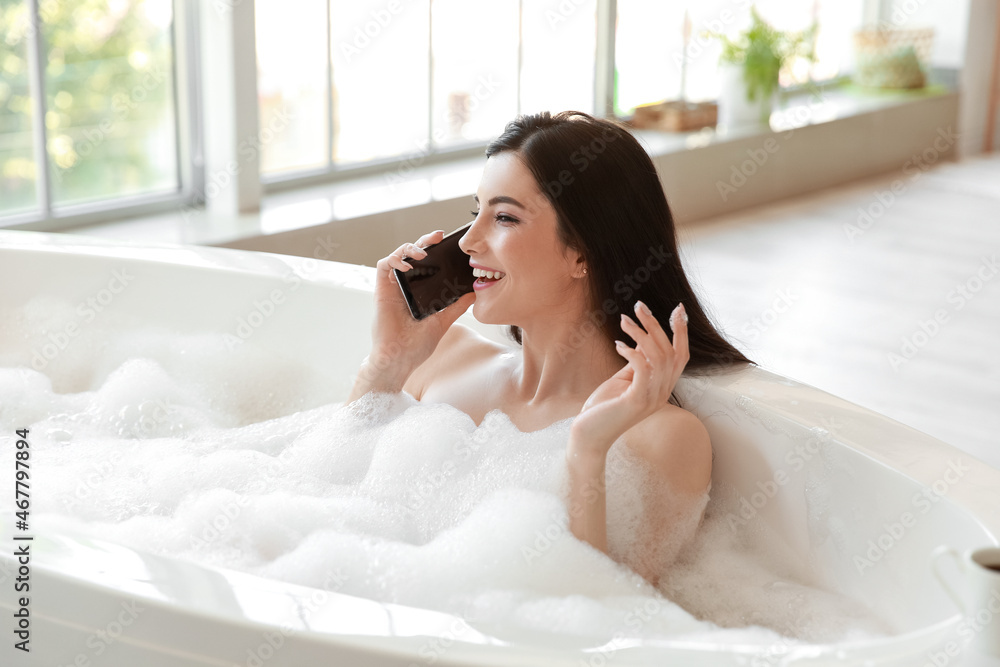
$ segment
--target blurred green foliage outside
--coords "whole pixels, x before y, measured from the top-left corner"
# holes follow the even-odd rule
[[[51,186],[50,198],[54,206],[160,191],[172,191],[178,186],[171,0],[40,0],[39,9],[43,50],[45,126],[47,133],[46,153]],[[0,216],[36,207],[36,185],[39,167],[34,159],[33,98],[39,92],[30,88],[28,49],[37,27],[30,21],[27,0],[0,0]]]

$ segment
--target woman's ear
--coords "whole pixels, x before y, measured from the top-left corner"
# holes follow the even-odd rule
[[[569,260],[570,269],[569,274],[574,278],[584,277],[589,271],[584,272],[588,268],[588,263],[578,241],[571,241],[563,246],[563,257]]]

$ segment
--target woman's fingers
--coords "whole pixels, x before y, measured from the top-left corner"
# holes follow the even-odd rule
[[[424,248],[439,243],[443,238],[444,234],[444,230],[437,230],[422,236],[414,243],[406,243],[401,245],[388,257],[389,265],[400,270],[405,271],[414,267],[402,258],[405,257],[415,259],[421,259],[428,254]]]
[[[673,349],[675,353],[675,365],[679,365],[678,372],[678,377],[690,358],[688,331],[688,318],[683,303],[679,303],[671,314],[670,323],[674,334],[673,341]]]
[[[641,301],[637,301],[635,307],[635,311],[640,323],[644,326],[647,333],[655,344],[658,351],[664,355],[671,349],[671,345],[670,340],[657,319]]]
[[[622,315],[622,329],[636,341],[637,346],[652,364],[659,366],[667,362],[667,356],[671,353],[668,340],[665,345],[655,338],[656,329],[660,327],[653,316],[642,313],[643,323],[647,325],[645,331],[631,318],[626,315]]]
[[[625,357],[632,369],[631,388],[636,395],[645,397],[648,391],[651,368],[650,364],[644,355],[639,349],[631,348],[625,343],[620,341],[616,341],[616,347],[619,353]]]
[[[623,327],[637,342],[636,348],[630,348],[623,343],[617,344],[618,349],[623,352],[633,369],[633,377],[631,383],[632,392],[651,406],[658,406],[662,401],[659,395],[663,377],[662,370],[664,366],[662,360],[658,359],[660,354],[650,349],[651,340],[648,334],[642,331],[636,323],[626,316],[622,318]]]
[[[400,246],[393,254],[398,257],[402,261],[403,256],[410,258],[419,259],[425,257],[427,253],[424,249],[417,244],[413,243],[407,243]]]
[[[397,248],[394,252],[385,258],[384,270],[395,268],[404,271],[414,267],[402,257],[414,259],[421,259],[428,254],[420,245],[413,243],[405,243]],[[427,237],[421,237],[422,240]]]
[[[650,358],[651,353],[648,347],[649,336],[628,316],[622,315],[622,329],[636,340],[636,345],[634,349],[623,344],[618,346],[627,348],[627,357],[634,370],[632,382],[632,388],[636,395],[648,400],[652,381],[653,369],[663,365]]]
[[[419,258],[425,256],[426,252],[420,243],[408,243],[401,246],[398,251],[410,257]]]
[[[669,393],[676,383],[689,359],[687,319],[683,304],[679,304],[670,315],[670,325],[673,332],[673,341],[669,338],[657,319],[638,303],[635,309],[636,315],[645,327],[645,331],[633,320],[627,316],[622,317],[622,329],[636,341],[636,348],[628,358],[634,365],[636,372],[634,383],[636,390],[644,397],[648,391],[658,402],[661,389]]]
[[[397,269],[402,271],[406,271],[413,266],[411,265],[401,258],[401,254],[394,253],[379,261],[379,267],[387,272],[391,278],[391,269]]]
[[[419,238],[416,243],[419,246],[423,247],[440,242],[444,235],[444,230],[437,230],[435,231],[424,235]]]
[[[378,260],[376,266],[378,274],[386,276],[391,280],[393,278],[391,269],[395,267],[396,258],[392,255],[390,255]]]
[[[402,257],[420,259],[426,256],[425,247],[439,243],[444,235],[443,230],[437,230],[422,236],[414,243],[405,243],[400,246],[388,256],[377,262],[377,269],[389,272],[392,267],[404,271],[413,267]]]

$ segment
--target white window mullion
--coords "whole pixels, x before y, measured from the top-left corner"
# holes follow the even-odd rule
[[[28,31],[27,57],[29,70],[29,89],[32,101],[32,125],[36,180],[36,196],[39,208],[39,216],[43,219],[49,218],[52,210],[50,189],[51,185],[49,167],[47,156],[47,133],[45,113],[45,87],[44,64],[46,60],[44,53],[44,42],[38,4],[38,0],[28,0],[29,23],[32,27]]]
[[[334,162],[335,143],[334,133],[335,129],[333,101],[333,82],[332,23],[332,0],[326,0],[326,33],[327,37],[326,56],[326,98],[325,102],[327,127],[328,131],[326,151],[328,172],[332,172],[335,167]]]
[[[597,0],[597,31],[595,65],[595,84],[594,111],[597,116],[610,118],[614,116],[615,50],[615,33],[617,10],[617,0]]]
[[[201,93],[200,44],[197,0],[175,0],[173,30],[175,86],[175,106],[178,143],[177,147],[179,188],[186,204],[202,203],[204,182],[204,165]]]
[[[427,125],[427,153],[432,153],[436,151],[436,147],[433,140],[434,136],[433,118],[434,106],[434,72],[433,43],[433,0],[428,0],[428,96]]]
[[[207,211],[227,215],[259,211],[261,197],[260,166],[261,137],[258,108],[255,30],[255,2],[202,2],[200,6],[201,57],[205,169],[205,197]]]
[[[517,72],[516,97],[516,115],[520,115],[522,111],[521,81],[523,65],[523,18],[524,14],[523,7],[523,0],[519,0],[518,5],[518,37],[517,60],[516,70]]]

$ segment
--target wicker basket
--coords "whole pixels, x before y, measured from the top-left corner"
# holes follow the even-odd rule
[[[854,81],[862,86],[878,88],[920,88],[926,84],[926,73],[930,57],[934,32],[933,28],[913,29],[885,29],[877,28],[857,31],[854,36],[855,57],[856,63]]]
[[[686,132],[698,130],[705,127],[713,127],[717,124],[718,108],[716,102],[705,102],[687,103],[679,101],[666,101],[658,103],[641,105],[636,107],[633,116],[629,122],[630,126],[640,129],[654,129],[675,132]]]

